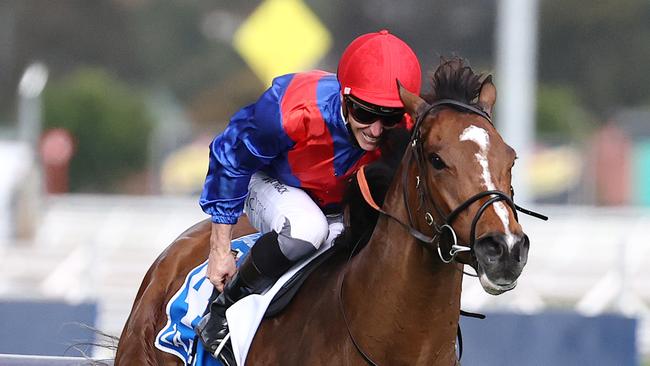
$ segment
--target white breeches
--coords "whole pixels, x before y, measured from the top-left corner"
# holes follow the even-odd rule
[[[317,250],[327,238],[329,233],[329,226],[328,221],[341,221],[340,215],[326,216],[311,198],[301,189],[285,185],[261,172],[257,172],[252,176],[249,186],[249,194],[245,202],[244,210],[253,226],[262,233],[273,231],[277,232],[281,251],[290,260],[295,261]]]

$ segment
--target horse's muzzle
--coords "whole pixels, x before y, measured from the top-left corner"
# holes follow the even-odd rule
[[[474,246],[474,251],[478,266],[477,271],[481,279],[481,283],[486,292],[493,294],[499,294],[513,288],[527,261],[529,246],[529,239],[525,234],[515,235],[514,238],[508,238],[505,234],[499,233],[490,233],[483,236],[477,240]]]

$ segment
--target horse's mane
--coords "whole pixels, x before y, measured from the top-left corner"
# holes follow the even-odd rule
[[[381,158],[365,167],[365,174],[371,194],[376,203],[381,207],[396,170],[408,144],[409,132],[403,127],[384,131],[380,148],[382,152]],[[336,240],[336,245],[346,247],[356,251],[362,248],[368,241],[378,219],[378,212],[367,204],[361,193],[355,174],[350,180],[343,198],[343,204],[349,211],[349,222],[343,233]]]
[[[431,91],[423,95],[423,99],[429,104],[442,99],[453,99],[468,104],[474,104],[479,95],[480,89],[482,84],[483,74],[475,74],[469,65],[468,61],[456,56],[449,58],[441,57],[440,64],[431,76]]]

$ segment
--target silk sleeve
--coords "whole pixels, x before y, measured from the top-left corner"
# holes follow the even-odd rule
[[[245,107],[235,114],[224,131],[214,139],[210,145],[210,155],[208,171],[199,203],[204,212],[210,215],[213,223],[235,224],[243,210],[244,202],[248,193],[248,187],[252,174],[269,164],[279,155],[289,150],[295,144],[287,135],[284,130],[280,109],[281,87],[273,84],[261,97],[256,103]]]

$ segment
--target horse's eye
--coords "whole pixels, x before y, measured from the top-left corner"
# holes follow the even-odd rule
[[[433,153],[430,155],[430,159],[431,163],[435,169],[440,170],[441,170],[447,167],[443,160],[442,160],[438,154]]]

